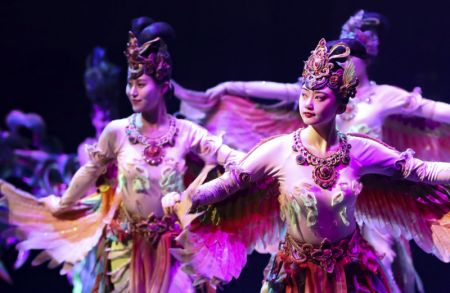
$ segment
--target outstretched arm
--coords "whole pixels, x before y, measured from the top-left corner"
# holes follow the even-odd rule
[[[86,164],[81,167],[75,174],[70,183],[68,188],[61,198],[57,211],[62,211],[74,205],[87,191],[106,170],[108,164],[116,158],[116,151],[115,147],[119,134],[117,127],[112,122],[105,128],[98,141],[97,145],[87,145],[86,149],[89,155],[89,159]]]
[[[189,133],[188,144],[189,142],[189,150],[198,155],[208,164],[218,164],[226,167],[230,165],[236,165],[244,157],[245,153],[233,149],[224,144],[221,137],[210,134],[206,129],[191,122],[186,121]]]
[[[450,163],[440,162],[435,162],[423,161],[414,157],[414,151],[409,149],[401,153],[394,149],[384,144],[367,138],[364,142],[364,150],[359,158],[360,163],[364,166],[364,174],[379,174],[389,176],[399,176],[407,180],[431,184],[441,184],[446,185],[450,184]]]
[[[300,83],[282,83],[263,81],[249,81],[245,82],[239,81],[231,81],[221,83],[209,89],[205,92],[188,90],[173,80],[171,82],[173,86],[175,96],[184,102],[185,102],[201,109],[209,109],[224,95],[233,95],[243,97],[251,97],[277,100],[285,102],[296,102],[300,96],[301,88]]]
[[[280,138],[274,138],[262,143],[256,147],[247,155],[242,160],[237,166],[233,167],[221,176],[200,186],[191,196],[194,208],[199,206],[213,204],[221,201],[238,190],[243,188],[266,177],[274,177],[278,179],[278,173],[279,167],[277,163],[280,159],[279,152]]]
[[[422,97],[422,92],[419,86],[417,87],[410,93],[398,88],[392,87],[387,88],[391,90],[386,92],[392,93],[392,97],[388,95],[386,96],[390,98],[389,104],[393,107],[395,114],[404,114],[417,116],[443,123],[450,123],[450,104],[445,103],[428,99]]]
[[[445,103],[431,100],[423,98],[419,107],[414,113],[415,115],[436,121],[450,124],[450,104]]]
[[[227,94],[231,95],[235,95],[243,97],[253,97],[267,99],[273,99],[288,102],[296,102],[300,96],[301,88],[299,83],[282,83],[263,81],[250,81],[246,82],[234,81],[225,82],[207,90],[206,93],[211,100],[217,100],[222,96]]]

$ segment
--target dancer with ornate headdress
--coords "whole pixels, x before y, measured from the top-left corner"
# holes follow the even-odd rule
[[[125,52],[128,62],[128,80],[126,92],[135,113],[128,118],[111,121],[104,129],[96,144],[87,148],[89,159],[76,173],[62,198],[51,196],[39,200],[5,182],[0,180],[0,191],[7,200],[9,221],[16,226],[23,239],[17,246],[19,250],[40,249],[44,251],[34,260],[35,265],[50,260],[49,266],[54,267],[64,263],[62,273],[69,271],[95,247],[97,265],[92,275],[96,282],[93,291],[170,292],[194,292],[194,287],[188,275],[180,270],[180,264],[169,254],[169,249],[176,246],[175,237],[180,233],[180,222],[174,214],[163,210],[161,199],[163,195],[184,190],[184,175],[186,171],[186,157],[191,151],[205,160],[205,166],[195,182],[201,182],[211,168],[217,164],[230,165],[242,155],[224,145],[219,137],[212,136],[204,129],[186,120],[179,120],[167,113],[165,99],[171,92],[170,82],[172,64],[166,41],[174,32],[168,24],[143,17],[133,21],[128,44]],[[116,162],[118,167],[117,186],[98,186],[103,196],[99,206],[81,200],[88,190],[105,171],[110,162]]]
[[[343,134],[336,129],[336,115],[344,112],[349,100],[355,97],[358,82],[350,55],[350,48],[343,42],[338,42],[329,49],[323,38],[305,64],[302,79],[302,93],[299,99],[300,116],[306,126],[291,133],[270,138],[256,146],[236,167],[222,176],[202,185],[194,193],[184,192],[182,202],[192,200],[192,211],[204,211],[180,235],[184,248],[174,251],[187,271],[194,272],[197,280],[213,280],[227,282],[238,276],[246,261],[246,254],[254,250],[277,253],[262,290],[274,292],[397,292],[396,286],[386,274],[372,246],[364,240],[358,227],[365,225],[416,241],[419,247],[446,262],[450,262],[450,199],[448,190],[440,184],[450,184],[450,163],[427,162],[413,157],[414,152],[409,149],[402,153],[375,139],[361,134]],[[272,184],[264,187],[265,193],[239,194],[239,189],[268,182],[268,178],[274,180]],[[285,234],[280,229],[284,224],[286,228]]]
[[[437,102],[422,97],[419,89],[409,92],[391,85],[378,85],[369,79],[367,69],[377,58],[379,43],[379,32],[386,22],[382,15],[361,10],[349,19],[342,28],[341,38],[351,49],[351,58],[355,66],[356,75],[359,80],[356,97],[349,102],[345,112],[336,117],[337,128],[344,133],[362,133],[384,141],[398,149],[414,148],[417,158],[431,160],[450,161],[450,105],[442,102]],[[176,84],[176,93],[182,100],[182,113],[191,119],[201,123],[213,131],[224,133],[225,142],[234,147],[248,151],[259,141],[272,135],[288,133],[301,126],[302,122],[297,113],[292,110],[297,108],[297,100],[301,92],[301,77],[297,83],[280,83],[260,81],[248,82],[225,82],[202,93],[187,90]],[[401,239],[394,240],[390,236],[364,227],[362,233],[376,248],[388,269],[395,260],[397,271],[393,272],[400,288],[406,292],[414,292],[415,282],[420,292],[424,290],[413,266],[408,243]],[[279,104],[270,107],[254,104],[249,97],[281,100]],[[328,42],[331,47],[333,42]]]
[[[95,136],[87,138],[78,146],[78,157],[80,161],[80,165],[84,165],[88,159],[84,150],[85,144],[96,144],[103,130],[110,121],[118,118],[118,101],[120,92],[119,83],[119,76],[120,70],[118,66],[108,61],[106,57],[106,50],[100,47],[95,47],[92,52],[88,57],[86,61],[86,69],[84,75],[84,81],[87,97],[91,103],[91,123],[95,130]]]
[[[415,147],[417,157],[424,159],[450,161],[450,104],[423,98],[417,88],[412,93],[391,85],[378,85],[369,79],[367,70],[377,57],[379,44],[378,31],[383,27],[384,17],[377,13],[365,12],[361,10],[349,19],[343,26],[340,39],[350,39],[345,41],[352,49],[352,58],[355,65],[357,77],[360,81],[356,97],[348,106],[346,112],[336,118],[340,131],[364,133],[387,142],[397,148]],[[274,134],[282,134],[298,128],[301,124],[296,111],[296,104],[301,92],[301,77],[297,83],[281,83],[261,81],[247,82],[226,82],[209,89],[204,93],[187,90],[175,83],[175,93],[182,101],[182,114],[191,119],[200,122],[209,129],[225,133],[224,140],[231,146],[247,151],[262,139]],[[255,104],[247,99],[238,99],[251,97],[281,100],[279,105],[269,108]],[[255,133],[249,136],[245,135],[247,131]]]

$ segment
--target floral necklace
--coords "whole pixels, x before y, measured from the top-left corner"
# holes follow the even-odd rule
[[[136,126],[136,120],[137,114],[133,114],[130,120],[129,125],[127,125],[125,130],[128,137],[130,143],[135,144],[140,143],[145,146],[143,153],[143,158],[148,164],[152,166],[156,166],[160,164],[164,157],[165,153],[163,148],[168,145],[172,147],[175,143],[175,137],[178,131],[176,124],[176,120],[174,117],[169,115],[169,128],[167,132],[162,136],[158,138],[150,138],[140,134]]]
[[[293,151],[299,153],[296,157],[296,161],[298,165],[309,165],[313,166],[312,178],[317,185],[324,189],[330,189],[337,182],[337,174],[336,167],[341,164],[348,165],[350,161],[349,153],[351,148],[351,145],[347,143],[347,139],[346,135],[338,131],[339,141],[340,146],[338,150],[332,154],[324,158],[317,157],[304,147],[302,143],[300,134],[302,129],[298,129],[294,134],[294,140]]]

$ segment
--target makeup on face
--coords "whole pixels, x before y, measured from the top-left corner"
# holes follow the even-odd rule
[[[163,95],[161,85],[157,84],[153,79],[153,78],[143,73],[139,78],[135,79],[129,79],[127,85],[126,89],[126,93],[129,99],[132,106],[134,112],[150,111],[155,108],[156,108],[159,103],[163,101]]]
[[[337,100],[332,90],[327,87],[325,87],[319,90],[311,90],[303,87],[299,102],[300,114],[305,124],[310,125],[319,124],[330,121],[335,117],[337,113],[338,105]]]

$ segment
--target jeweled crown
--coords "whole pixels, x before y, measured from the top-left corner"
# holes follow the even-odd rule
[[[327,86],[331,89],[338,92],[345,98],[352,98],[356,93],[356,87],[358,83],[358,79],[356,78],[354,65],[348,57],[350,54],[350,48],[344,43],[339,42],[331,47],[329,51],[327,47],[326,40],[322,38],[306,62],[304,68],[302,76],[303,86],[312,90],[317,90]],[[343,62],[338,62],[343,60]]]
[[[127,44],[127,48],[124,52],[127,58],[128,66],[129,78],[134,79],[138,78],[144,73],[154,78],[158,82],[162,82],[170,80],[172,70],[171,59],[165,43],[160,37],[150,40],[139,46],[137,39],[133,32],[129,32],[129,40]]]

